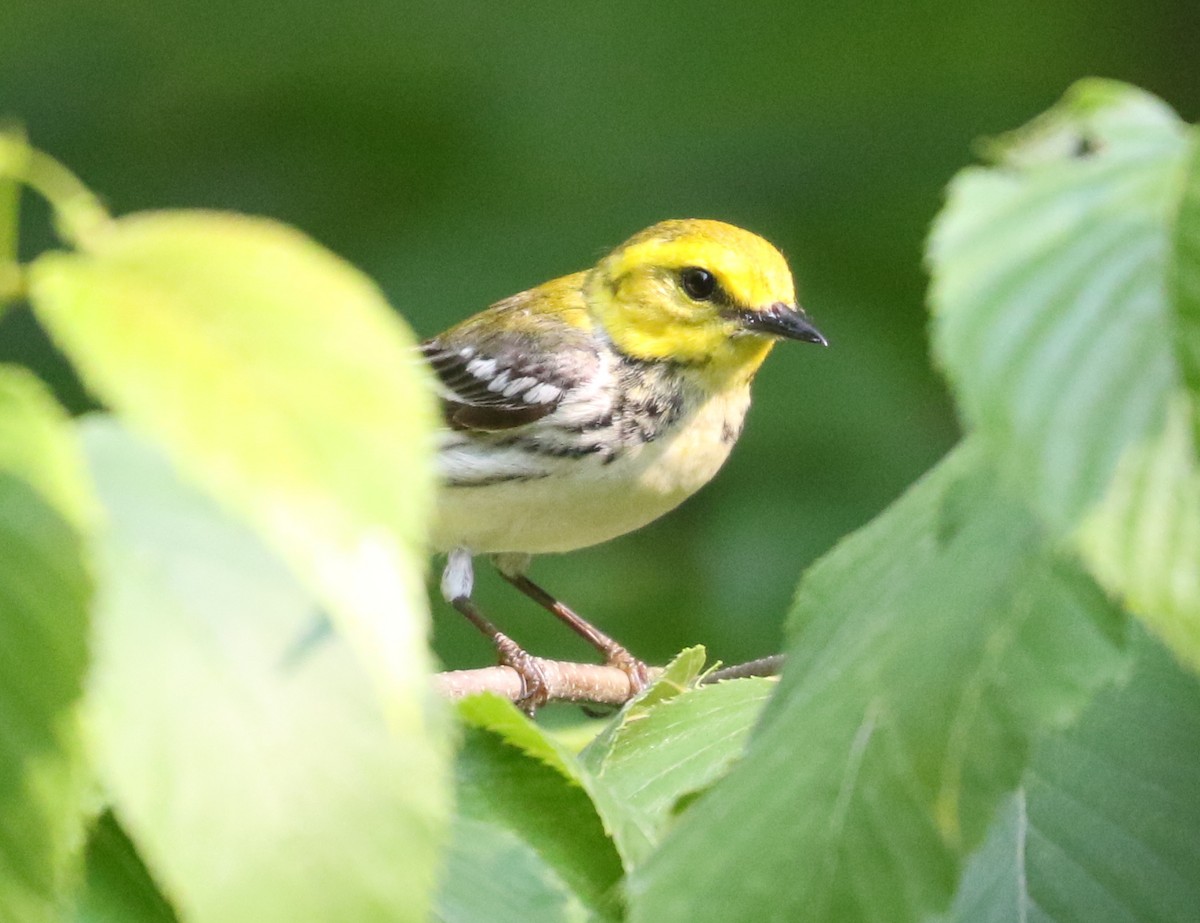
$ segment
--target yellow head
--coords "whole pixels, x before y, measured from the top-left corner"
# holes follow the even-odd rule
[[[621,352],[644,360],[669,360],[702,367],[717,375],[752,376],[779,337],[825,344],[825,340],[796,305],[794,284],[786,262],[777,249],[757,235],[728,224],[709,220],[691,219],[661,222],[637,234],[608,255],[589,273],[584,287],[590,312]]]

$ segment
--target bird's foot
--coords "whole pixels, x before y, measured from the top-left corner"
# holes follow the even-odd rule
[[[605,651],[605,665],[618,668],[628,677],[630,685],[630,700],[640,694],[650,684],[650,673],[647,664],[634,656],[623,646],[612,642]]]
[[[501,664],[510,667],[517,672],[522,682],[522,690],[515,703],[525,714],[532,718],[536,713],[549,699],[549,687],[539,659],[530,654],[505,635],[498,633],[494,639]]]

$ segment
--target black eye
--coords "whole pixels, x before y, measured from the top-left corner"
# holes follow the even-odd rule
[[[716,291],[716,280],[712,273],[701,268],[692,267],[683,269],[680,276],[683,289],[693,300],[710,300]]]

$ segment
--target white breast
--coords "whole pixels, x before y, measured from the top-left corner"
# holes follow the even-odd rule
[[[501,480],[480,486],[446,487],[440,492],[432,545],[440,552],[462,546],[476,553],[524,552],[537,553],[565,551],[596,544],[641,527],[668,512],[710,480],[725,461],[740,430],[750,400],[748,387],[714,398],[688,409],[671,429],[652,442],[629,447],[608,462],[599,453],[576,458],[533,457],[517,448],[480,452],[470,445],[459,445],[456,458],[442,458],[443,467],[501,474],[525,473],[526,480]]]

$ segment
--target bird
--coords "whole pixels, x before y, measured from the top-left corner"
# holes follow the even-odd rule
[[[632,236],[587,270],[552,280],[498,302],[420,344],[439,393],[443,425],[437,447],[438,488],[431,545],[447,557],[441,580],[442,596],[492,641],[501,662],[516,669],[523,683],[517,704],[531,714],[547,700],[546,682],[537,660],[501,631],[472,598],[476,557],[487,555],[504,579],[564,622],[628,675],[632,695],[646,686],[646,664],[526,576],[533,556],[592,546],[640,528],[676,507],[715,476],[739,437],[749,407],[751,381],[776,342],[787,340],[829,345],[797,302],[792,274],[781,251],[760,236],[736,226],[707,218],[662,221]]]

